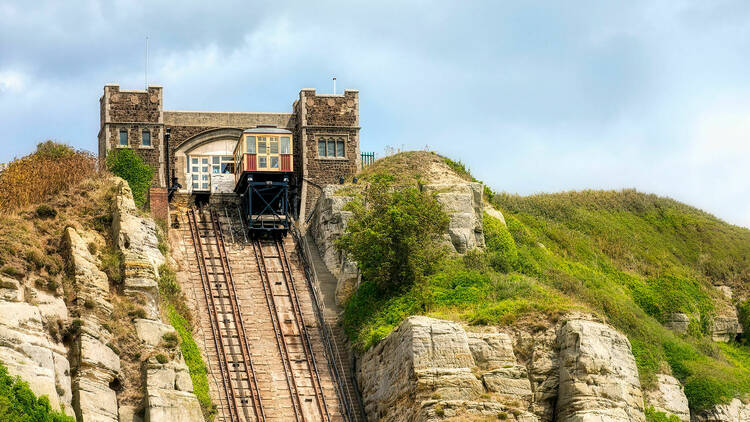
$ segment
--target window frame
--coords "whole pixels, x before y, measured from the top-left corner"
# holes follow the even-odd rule
[[[144,148],[153,148],[152,140],[151,131],[150,129],[142,129],[141,134],[141,147]],[[144,144],[144,135],[148,133],[148,144]]]
[[[119,137],[117,146],[121,148],[125,148],[130,147],[129,130],[124,128],[120,128],[118,132]],[[123,133],[125,136],[125,142],[123,145]]]
[[[349,136],[340,134],[321,134],[316,136],[317,148],[317,159],[324,160],[348,160],[346,149]],[[321,155],[321,146],[325,151],[325,155]],[[338,155],[340,146],[343,153],[343,155]],[[332,146],[333,150],[329,152],[329,146]]]

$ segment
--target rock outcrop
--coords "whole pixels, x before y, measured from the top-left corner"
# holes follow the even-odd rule
[[[53,409],[60,409],[61,404],[67,415],[72,415],[70,369],[65,347],[51,338],[45,326],[46,321],[38,307],[21,301],[23,297],[23,292],[17,281],[0,276],[0,283],[3,293],[3,298],[0,303],[0,355],[10,374],[19,377],[28,382],[31,389],[37,396],[47,395]]]
[[[423,185],[422,189],[427,192],[435,194],[438,201],[443,207],[450,219],[448,230],[445,236],[457,253],[464,253],[473,249],[484,247],[483,222],[483,202],[482,198],[483,188],[480,183],[470,182],[453,182],[451,183],[436,183]]]
[[[113,225],[113,232],[119,248],[123,255],[124,278],[123,283],[123,294],[136,298],[142,303],[149,319],[159,319],[158,300],[158,286],[157,281],[159,277],[158,268],[165,262],[165,258],[159,250],[156,225],[152,219],[140,217],[134,203],[131,191],[127,183],[121,179],[116,179],[117,191],[112,207]]]
[[[693,416],[692,420],[695,422],[750,422],[750,403],[746,403],[740,400],[735,398],[730,403],[718,405],[712,409],[705,411]]]
[[[187,367],[181,358],[162,364],[158,363],[154,357],[146,361],[146,399],[147,405],[146,422],[172,421],[204,421],[201,408],[193,392],[192,382]]]
[[[355,292],[359,279],[359,274],[356,264],[334,246],[337,240],[344,234],[347,221],[351,216],[351,212],[344,210],[345,204],[353,198],[337,194],[341,187],[337,185],[326,185],[323,190],[318,200],[310,227],[310,231],[322,258],[328,269],[337,280],[336,299],[338,304],[342,304]]]
[[[622,334],[602,324],[590,321],[578,320],[570,320],[562,326],[558,335],[560,370],[559,389],[557,403],[557,420],[563,422],[594,420],[601,421],[645,421],[642,393],[636,365],[628,339]]]
[[[645,397],[647,405],[653,406],[656,411],[663,412],[669,415],[674,415],[686,422],[690,422],[690,412],[686,395],[682,386],[679,381],[670,375],[658,374],[655,389],[645,391]]]
[[[505,333],[488,327],[481,332],[468,332],[458,323],[417,316],[408,318],[391,334],[362,356],[356,371],[368,416],[371,421],[429,421],[452,417],[476,417],[490,416],[509,420],[530,421],[645,421],[643,399],[634,358],[627,338],[604,324],[584,319],[572,319],[543,331]],[[517,357],[515,349],[524,350],[522,360]]]

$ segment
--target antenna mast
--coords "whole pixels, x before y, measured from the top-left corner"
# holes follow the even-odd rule
[[[148,50],[149,38],[150,37],[146,36],[145,41],[145,61],[144,74],[144,78],[145,90],[148,91]]]

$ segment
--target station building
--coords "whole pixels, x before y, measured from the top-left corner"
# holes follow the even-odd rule
[[[98,136],[98,152],[100,160],[104,160],[109,151],[119,148],[130,148],[155,170],[149,197],[151,209],[156,214],[166,214],[169,189],[179,195],[200,195],[232,192],[234,187],[233,160],[234,149],[244,130],[261,127],[287,130],[293,133],[294,147],[292,152],[297,201],[296,208],[301,219],[311,211],[323,185],[350,179],[360,167],[359,112],[359,99],[357,90],[345,90],[343,94],[317,94],[314,89],[302,89],[292,105],[290,113],[179,111],[163,110],[163,87],[150,85],[147,90],[121,90],[119,85],[107,84],[100,100],[100,128]]]

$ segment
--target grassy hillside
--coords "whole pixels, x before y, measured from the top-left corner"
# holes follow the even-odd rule
[[[495,194],[485,188],[488,200],[505,215],[507,227],[487,214],[484,221],[488,250],[461,258],[447,256],[425,282],[385,295],[366,280],[347,306],[346,322],[351,338],[361,350],[379,341],[410,314],[422,314],[480,324],[538,323],[553,320],[573,308],[593,312],[626,334],[630,338],[643,385],[650,385],[658,372],[671,372],[683,382],[692,409],[702,409],[750,393],[750,349],[744,343],[716,344],[709,337],[710,324],[723,300],[714,285],[731,285],[736,298],[746,298],[750,277],[750,230],[727,224],[709,214],[669,199],[632,191],[588,191],[526,196]],[[366,180],[385,174],[399,184],[419,182],[427,173],[422,164],[414,166],[403,165],[416,158],[424,163],[442,159],[463,178],[472,179],[462,165],[429,153],[408,153],[382,159],[361,176]],[[661,325],[672,312],[683,312],[692,316],[688,334],[678,336]],[[740,300],[739,307],[750,311],[750,306]]]

